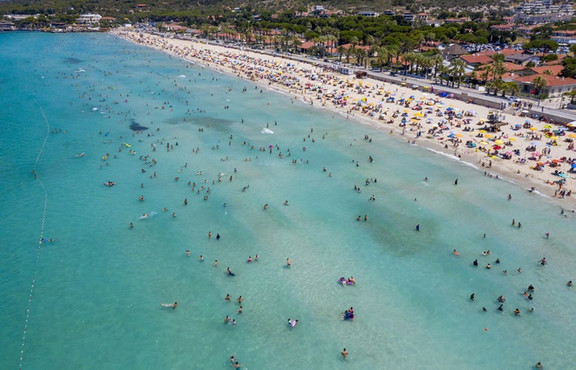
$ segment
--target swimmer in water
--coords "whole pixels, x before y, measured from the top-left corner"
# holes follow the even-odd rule
[[[231,300],[230,295],[231,294],[227,294],[225,298],[225,301],[230,302],[230,298]]]
[[[348,353],[346,349],[345,347],[341,353],[342,356],[345,360],[348,356]]]
[[[190,256],[190,251],[188,250],[186,250],[186,255],[189,256]]]
[[[291,262],[290,258],[287,258],[286,264],[288,268],[289,267],[291,266]]]

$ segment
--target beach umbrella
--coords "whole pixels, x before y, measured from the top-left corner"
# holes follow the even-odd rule
[[[482,141],[479,143],[483,145],[488,145],[488,142]]]
[[[486,135],[483,136],[487,138],[489,139],[492,139],[493,137],[494,136],[490,134],[486,134]]]
[[[568,137],[572,138],[576,138],[576,134],[570,133],[572,134],[568,134]]]
[[[509,140],[512,141],[516,141],[516,138],[514,137],[510,137]]]
[[[502,149],[503,148],[499,145],[495,145],[494,147],[493,145],[493,149],[498,150]]]
[[[551,129],[552,127],[552,125],[548,124],[544,125],[544,128],[547,129]]]
[[[479,132],[484,134],[488,132],[487,131],[482,129],[477,132]]]
[[[455,136],[461,138],[459,137],[463,137],[463,135],[461,134],[455,134]]]
[[[501,140],[497,140],[496,139],[495,144],[499,145],[503,145],[505,143]]]
[[[535,127],[530,127],[529,129],[533,131],[537,130],[537,128]]]

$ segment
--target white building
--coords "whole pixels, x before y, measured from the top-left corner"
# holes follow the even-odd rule
[[[77,22],[77,23],[84,24],[99,24],[100,20],[101,20],[102,16],[98,14],[83,14],[78,17]]]

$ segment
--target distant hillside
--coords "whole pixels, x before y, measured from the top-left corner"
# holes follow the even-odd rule
[[[514,3],[507,0],[317,0],[313,1],[303,0],[159,0],[148,1],[144,0],[0,0],[0,12],[5,14],[10,12],[21,13],[27,12],[43,14],[73,12],[77,13],[88,12],[95,12],[125,14],[137,12],[180,11],[184,10],[207,11],[221,9],[232,9],[236,8],[253,10],[295,10],[306,11],[316,5],[322,6],[326,9],[341,10],[353,13],[357,11],[367,10],[381,12],[388,10],[393,10],[398,12],[409,11],[414,12],[434,10],[437,12],[442,11],[458,12],[465,11],[473,12],[487,9],[491,7],[509,7]],[[138,7],[138,3],[146,5]]]

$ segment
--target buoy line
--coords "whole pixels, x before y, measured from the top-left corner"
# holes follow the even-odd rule
[[[40,185],[44,193],[44,202],[43,213],[41,223],[40,234],[38,244],[36,247],[36,256],[35,265],[32,282],[30,288],[28,301],[26,309],[25,321],[24,326],[21,345],[19,365],[19,369],[22,369],[24,357],[24,351],[30,316],[31,305],[38,272],[40,253],[44,237],[45,222],[48,202],[48,194],[43,183],[35,170],[38,162],[44,150],[50,131],[50,126],[42,107],[36,99],[34,99],[40,110],[46,124],[47,131],[41,148],[34,162],[32,173]]]

